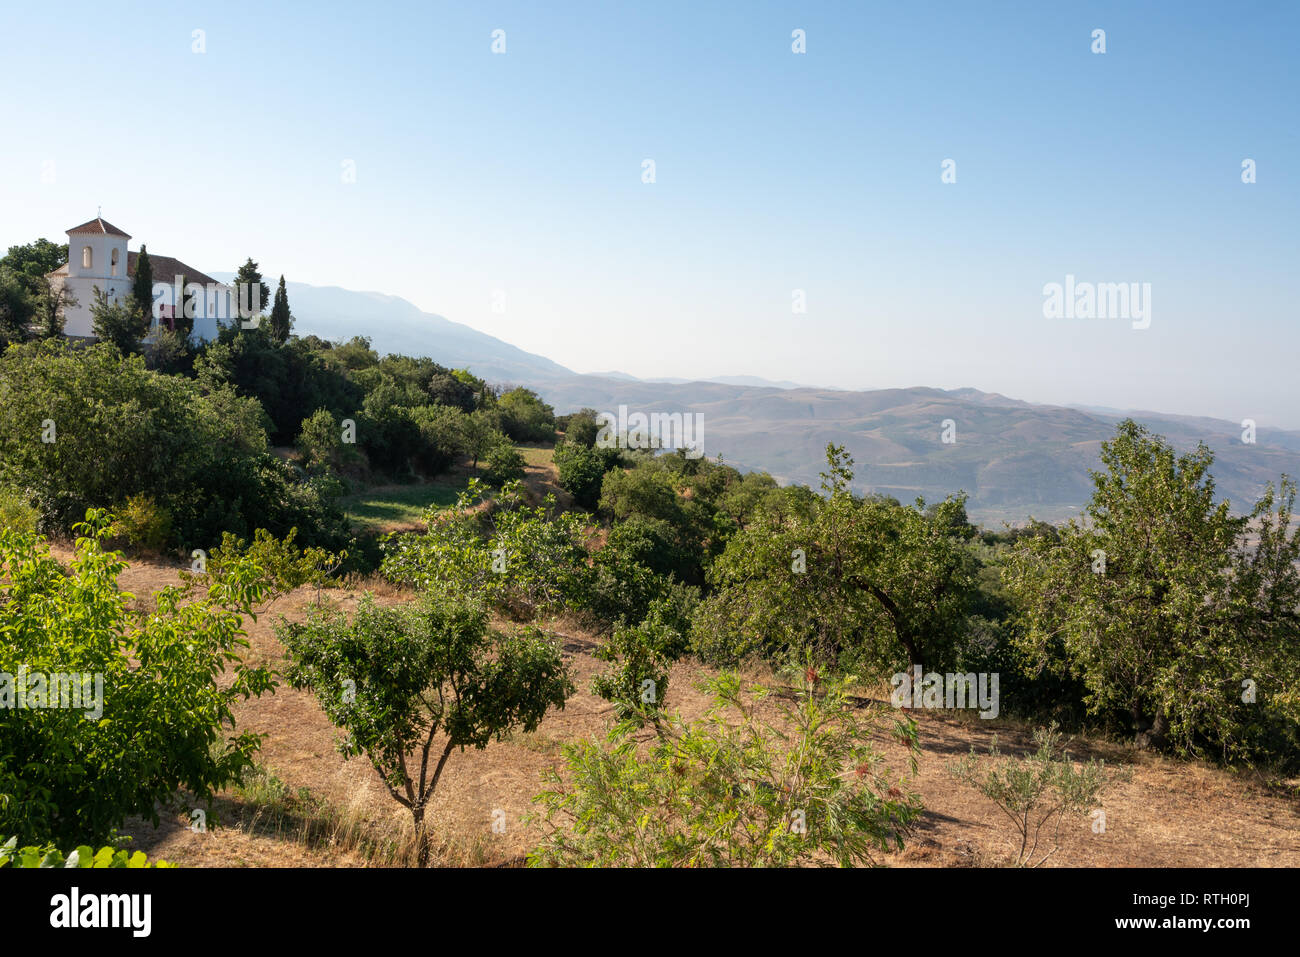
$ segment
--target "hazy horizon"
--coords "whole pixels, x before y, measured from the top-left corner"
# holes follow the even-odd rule
[[[746,375],[843,389],[974,388],[1037,403],[1150,410],[1300,428],[1293,375],[1300,339],[1290,281],[1297,255],[1297,100],[1291,44],[1300,20],[1296,7],[1239,10],[1200,5],[1145,10],[1109,3],[1046,10],[1027,4],[801,11],[766,2],[736,12],[669,2],[647,10],[578,3],[547,11],[509,2],[465,11],[395,3],[387,16],[360,17],[349,8],[295,4],[272,10],[239,2],[199,12],[148,2],[130,12],[80,2],[15,10],[0,44],[0,71],[14,88],[39,76],[43,95],[7,104],[12,141],[0,159],[0,245],[51,238],[101,212],[153,251],[217,272],[254,257],[270,278],[386,293],[584,373],[618,370],[646,379]],[[1045,284],[1150,284],[1149,329],[1122,319],[1045,318]],[[1094,29],[1105,29],[1106,53],[1092,53]],[[493,30],[505,30],[505,53],[492,53]],[[792,52],[793,30],[805,31],[806,53]],[[956,183],[941,182],[944,161],[955,161]],[[1255,162],[1257,182],[1241,181],[1246,159]],[[655,182],[642,182],[644,160],[655,161]],[[59,36],[59,44],[29,44],[31,36]]]

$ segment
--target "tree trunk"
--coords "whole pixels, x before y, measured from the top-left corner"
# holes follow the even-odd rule
[[[424,805],[417,805],[412,807],[412,811],[417,852],[418,868],[424,868],[428,866],[429,856],[428,842],[425,835],[424,814]]]
[[[1148,719],[1146,715],[1136,703],[1132,708],[1132,712],[1138,732],[1135,739],[1136,746],[1141,749],[1161,751],[1165,749],[1168,743],[1168,733],[1169,723],[1163,709],[1157,709],[1154,718]]]

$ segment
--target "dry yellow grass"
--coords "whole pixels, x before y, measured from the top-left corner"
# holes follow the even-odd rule
[[[198,835],[180,818],[157,827],[133,821],[124,830],[140,849],[186,866],[361,866],[409,861],[410,820],[364,760],[343,761],[333,746],[337,733],[311,696],[283,686],[274,694],[239,704],[236,714],[240,727],[266,733],[260,763],[293,794],[306,793],[324,820],[278,819],[234,793],[225,794],[219,811],[230,824]],[[1111,741],[1081,740],[1071,746],[1076,758],[1095,756],[1132,769],[1131,777],[1105,794],[1106,832],[1095,835],[1087,818],[1070,821],[1052,866],[1300,866],[1300,801],[1220,768],[1140,753]],[[563,710],[549,714],[535,733],[513,735],[484,749],[454,753],[429,814],[441,865],[517,866],[541,834],[526,823],[543,769],[559,766],[562,743],[606,735],[614,720],[610,704],[590,693],[591,678],[607,666],[591,655],[600,640],[568,617],[554,623],[578,690]],[[895,866],[983,866],[1007,864],[1012,855],[1010,826],[991,802],[952,781],[944,764],[974,748],[984,753],[995,733],[1004,752],[1029,750],[1033,730],[1013,722],[973,720],[943,712],[919,711],[921,769],[915,785],[927,810],[904,850],[887,858]],[[314,589],[305,588],[282,598],[248,627],[252,661],[278,666],[285,653],[271,628],[279,614],[296,620],[314,599]],[[695,686],[710,671],[694,662],[678,662],[670,674],[669,706],[691,719],[702,714],[709,701]],[[176,580],[177,566],[137,560],[122,574],[121,587],[142,597]],[[334,589],[328,595],[345,612],[354,609],[361,591]],[[903,767],[902,747],[881,735],[878,745],[892,765]],[[398,603],[412,597],[388,585],[377,590],[380,603]],[[505,834],[493,833],[494,817],[505,822]],[[504,630],[518,625],[498,619]]]

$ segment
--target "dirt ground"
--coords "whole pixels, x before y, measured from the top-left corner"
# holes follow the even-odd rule
[[[1153,756],[1113,742],[1076,739],[1070,750],[1077,758],[1102,757],[1109,764],[1131,769],[1131,779],[1116,784],[1104,795],[1105,831],[1097,834],[1087,817],[1066,820],[1060,847],[1047,866],[1300,866],[1300,799],[1208,765]],[[592,656],[597,641],[569,622],[554,623],[578,690],[563,710],[549,714],[536,732],[452,755],[429,815],[443,864],[518,865],[541,833],[539,825],[526,823],[543,769],[560,766],[562,743],[605,735],[614,721],[609,703],[589,693],[592,676],[607,667]],[[994,804],[952,780],[944,764],[974,748],[984,752],[995,734],[1004,753],[1028,750],[1033,729],[1003,720],[986,721],[949,712],[917,711],[922,751],[919,776],[913,783],[927,810],[903,850],[885,858],[893,866],[999,866],[1014,860],[1013,828]],[[409,813],[391,798],[365,759],[343,760],[333,746],[338,734],[310,695],[282,685],[276,692],[237,706],[238,727],[266,733],[259,762],[294,793],[305,787],[364,833],[409,840]],[[137,820],[124,829],[138,848],[184,866],[352,866],[384,862],[355,841],[329,834],[307,837],[298,822],[264,817],[248,799],[231,794],[220,809],[228,824],[196,834],[185,817],[165,818],[159,828]],[[311,588],[281,598],[247,625],[251,662],[281,666],[284,652],[271,627],[280,616],[299,619],[316,596]],[[682,662],[671,673],[668,705],[690,719],[703,713],[708,698],[694,686],[709,673],[697,664]],[[176,579],[176,565],[136,560],[123,574],[120,585],[140,599]],[[904,748],[881,736],[879,744],[891,766],[903,767]],[[333,590],[330,596],[346,610],[354,608],[360,591]],[[410,597],[379,583],[375,597],[386,604]],[[505,822],[505,834],[493,833],[493,820]]]

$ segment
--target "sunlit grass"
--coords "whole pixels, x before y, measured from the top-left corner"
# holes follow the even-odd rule
[[[431,506],[442,508],[454,504],[459,493],[465,489],[466,479],[462,476],[454,478],[441,478],[428,483],[372,488],[343,498],[340,503],[352,524],[362,531],[377,532],[416,525],[422,521],[424,511]]]

